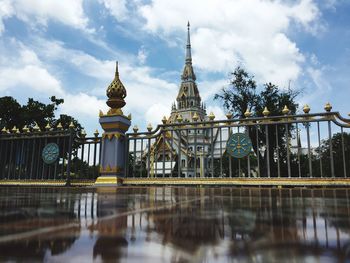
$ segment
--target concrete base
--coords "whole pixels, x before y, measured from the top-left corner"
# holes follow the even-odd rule
[[[116,176],[99,176],[96,180],[94,185],[97,186],[118,186],[122,185],[123,181],[123,179]]]

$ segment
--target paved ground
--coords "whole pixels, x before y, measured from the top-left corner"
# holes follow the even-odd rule
[[[0,187],[0,261],[91,262],[273,262],[350,262],[350,189],[315,189],[227,188],[162,187],[78,188],[48,188]]]

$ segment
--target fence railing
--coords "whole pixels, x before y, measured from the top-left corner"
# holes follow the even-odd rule
[[[23,180],[34,181],[56,180],[63,181],[69,184],[73,180],[92,180],[97,178],[99,171],[101,138],[96,133],[94,137],[79,136],[72,130],[62,130],[52,131],[37,131],[21,133],[14,132],[12,133],[5,133],[0,135],[0,180],[23,181]],[[52,147],[47,148],[50,144]]]
[[[232,178],[236,177],[251,178],[311,178],[315,177],[326,178],[344,178],[349,177],[350,163],[350,119],[343,118],[338,112],[308,113],[308,109],[304,109],[305,114],[295,115],[268,116],[266,113],[264,117],[249,117],[242,119],[212,120],[201,122],[183,122],[167,123],[160,125],[154,130],[149,129],[148,132],[137,132],[137,129],[126,135],[127,141],[127,177],[136,178],[164,178],[168,177],[201,178]],[[236,133],[245,134],[251,140],[251,151],[245,158],[233,158],[227,151],[227,144],[230,139],[231,135]]]

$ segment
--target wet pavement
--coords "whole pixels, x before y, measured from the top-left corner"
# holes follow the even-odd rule
[[[348,189],[312,189],[241,188],[147,187],[93,188],[48,188],[0,187],[0,262],[24,261],[38,262],[171,262],[350,262],[350,206]]]

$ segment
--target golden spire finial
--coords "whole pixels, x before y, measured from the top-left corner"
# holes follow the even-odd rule
[[[40,132],[41,131],[39,126],[38,126],[37,122],[33,122],[35,123],[35,126],[33,128],[34,132]]]
[[[285,115],[289,114],[290,110],[288,109],[287,105],[285,105],[282,111],[283,114]]]
[[[165,115],[162,120],[162,123],[165,124],[167,123],[167,117]]]
[[[213,121],[215,118],[215,116],[213,112],[210,112],[209,116],[208,116],[210,121]]]
[[[107,115],[111,115],[113,114],[118,115],[122,115],[123,114],[121,108],[125,106],[126,102],[125,104],[124,98],[128,95],[125,88],[119,77],[118,62],[116,62],[116,66],[115,77],[114,79],[108,87],[106,92],[108,99],[106,103],[110,108],[110,109],[107,114]]]
[[[179,113],[176,119],[180,124],[183,120],[181,113],[180,115]]]
[[[116,68],[115,73],[115,77],[119,77],[119,72],[118,65],[118,61],[116,61]]]
[[[310,108],[308,104],[305,104],[303,108],[303,112],[306,114],[308,114],[310,112]]]
[[[75,127],[73,121],[71,121],[69,125],[69,127],[70,129],[74,129]]]
[[[252,113],[250,112],[248,108],[247,109],[244,114],[245,117],[247,118],[251,117]]]
[[[85,138],[87,134],[86,133],[84,129],[82,129],[80,133],[81,138]]]
[[[49,121],[45,127],[45,128],[48,132],[51,128],[50,123],[49,125]]]
[[[61,123],[60,121],[57,126],[58,131],[59,130],[62,130],[63,128],[62,124]]]
[[[265,107],[262,113],[263,113],[264,117],[267,117],[270,113],[271,112],[267,109],[266,105]]]
[[[195,112],[192,118],[193,118],[194,121],[198,121],[199,117],[197,113],[198,112]]]
[[[326,111],[326,112],[330,112],[332,109],[332,105],[328,102],[327,102],[324,108]]]

